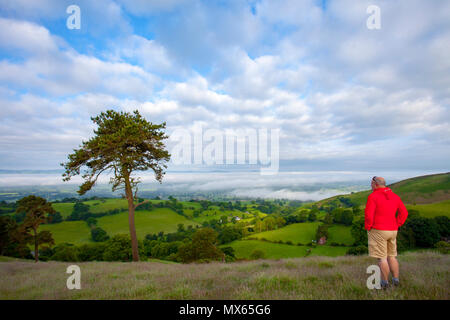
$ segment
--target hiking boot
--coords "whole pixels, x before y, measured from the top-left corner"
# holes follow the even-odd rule
[[[385,281],[387,282],[381,281],[381,289],[384,290],[388,289],[389,287],[389,282]]]
[[[393,286],[398,287],[400,285],[399,280],[400,279],[392,279],[392,282]]]

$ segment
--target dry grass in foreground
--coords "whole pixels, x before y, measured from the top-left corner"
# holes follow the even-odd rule
[[[168,264],[157,262],[124,263],[116,262],[99,262],[77,263],[81,269],[81,290],[67,290],[66,283],[68,276],[65,269],[72,263],[52,262],[42,262],[38,263],[19,261],[0,262],[0,299],[442,299],[449,300],[450,290],[449,264],[450,256],[432,252],[410,252],[399,256],[402,286],[386,290],[367,290],[366,285],[366,267],[376,262],[368,257],[359,257],[349,256],[333,258],[325,257],[315,257],[228,263],[192,264]]]

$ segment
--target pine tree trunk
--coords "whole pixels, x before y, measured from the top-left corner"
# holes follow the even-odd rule
[[[125,180],[126,188],[125,186],[126,195],[128,202],[129,215],[128,216],[130,235],[131,239],[132,251],[133,261],[139,261],[138,241],[137,238],[135,226],[134,215],[135,211],[133,198],[133,194],[130,183],[129,178],[126,178]]]

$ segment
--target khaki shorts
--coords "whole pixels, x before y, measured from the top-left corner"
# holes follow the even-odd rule
[[[397,230],[393,231],[372,229],[368,233],[368,242],[369,256],[376,258],[385,258],[388,256],[397,256],[397,246],[396,242]]]

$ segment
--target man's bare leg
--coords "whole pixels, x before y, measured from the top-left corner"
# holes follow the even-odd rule
[[[391,274],[392,272],[393,277],[398,278],[399,276],[399,265],[397,260],[395,256],[390,256],[387,258],[390,270]]]
[[[389,256],[387,260],[388,260],[389,267],[393,277],[393,283],[394,285],[398,285],[399,283],[399,264],[395,256]]]
[[[388,281],[388,277],[390,270],[389,265],[387,259],[388,258],[380,258],[379,261],[379,265],[381,272],[381,280]]]

